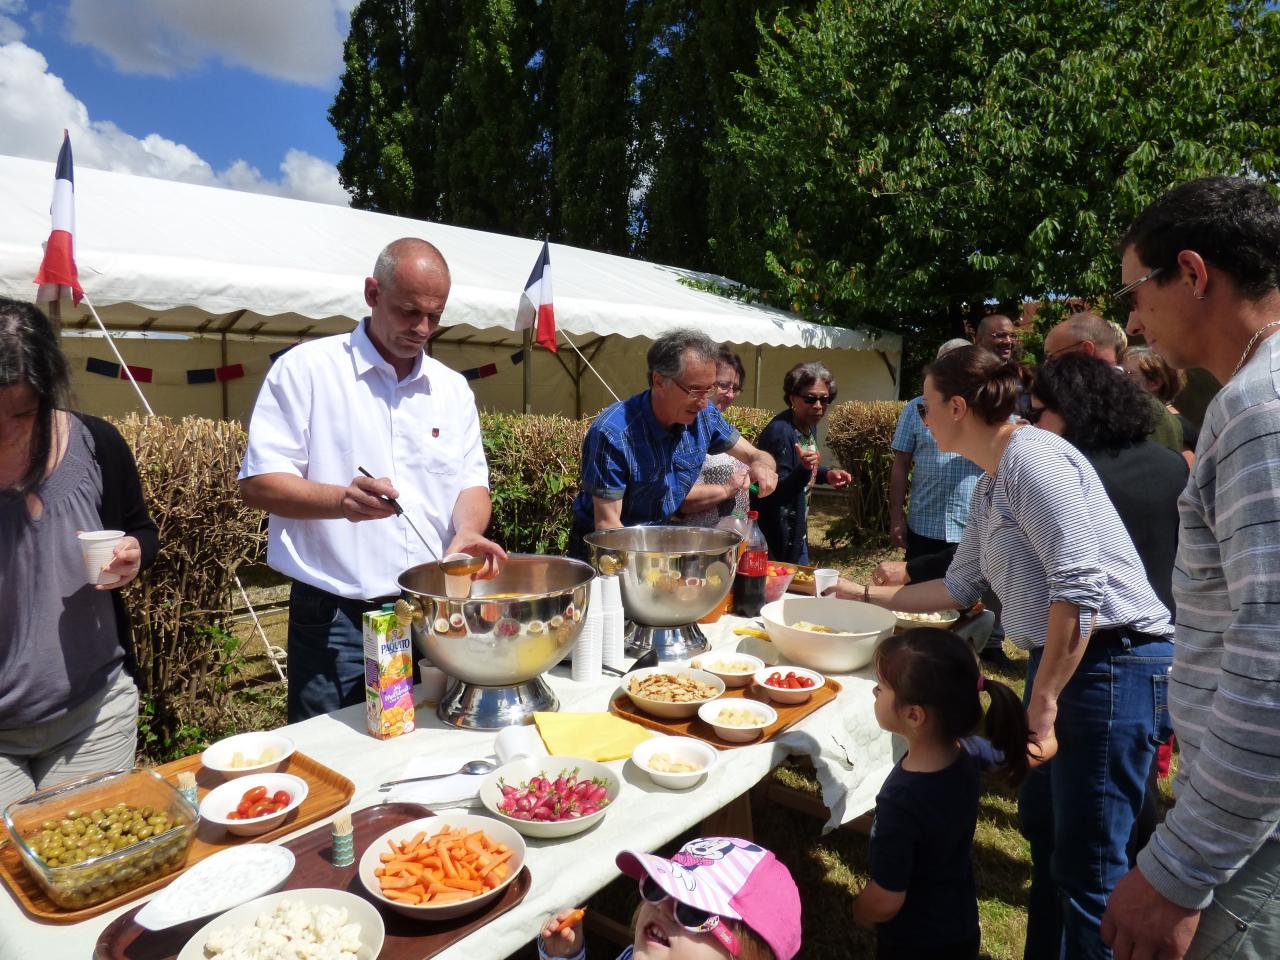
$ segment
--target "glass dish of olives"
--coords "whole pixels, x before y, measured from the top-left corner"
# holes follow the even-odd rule
[[[9,805],[4,814],[5,825],[31,874],[57,906],[75,911],[102,903],[182,867],[197,825],[198,811],[170,784],[152,770],[132,769],[100,774],[40,792]]]

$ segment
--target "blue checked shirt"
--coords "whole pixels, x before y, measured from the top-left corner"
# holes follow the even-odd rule
[[[581,489],[572,505],[577,529],[594,530],[593,496],[606,500],[622,500],[621,522],[623,526],[665,523],[674,515],[697,479],[708,453],[722,453],[735,445],[741,435],[714,406],[708,405],[689,426],[662,427],[653,413],[650,391],[645,391],[607,408],[596,417],[583,441]]]
[[[912,454],[912,466],[908,526],[918,535],[957,544],[962,540],[975,484],[982,471],[977,465],[957,454],[940,452],[919,414],[917,404],[923,397],[916,397],[907,403],[899,417],[891,445],[893,450]]]

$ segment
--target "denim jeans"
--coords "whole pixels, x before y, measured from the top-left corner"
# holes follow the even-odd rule
[[[363,613],[380,608],[381,601],[349,600],[294,580],[290,591],[288,638],[288,721],[292,723],[362,702],[364,697]]]
[[[1280,842],[1268,840],[1226,884],[1215,889],[1213,902],[1202,911],[1195,937],[1186,955],[1187,960],[1274,960],[1280,956]]]
[[[1171,735],[1167,704],[1168,671],[1172,661],[1172,642],[1133,633],[1132,643],[1122,628],[1093,636],[1074,674],[1059,696],[1055,733],[1059,744],[1056,757],[1027,776],[1019,796],[1020,823],[1032,851],[1032,882],[1024,957],[1028,960],[1112,958],[1112,951],[1101,942],[1099,926],[1109,893],[1129,868],[1125,847],[1141,806],[1156,745]],[[1031,653],[1026,689],[1028,703],[1043,652],[1038,649]]]

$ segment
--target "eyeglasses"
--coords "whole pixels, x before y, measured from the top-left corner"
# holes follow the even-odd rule
[[[1080,345],[1090,341],[1086,339],[1082,340],[1078,340],[1052,351],[1046,351],[1045,360],[1051,360],[1070,352]]]
[[[1125,285],[1115,292],[1112,296],[1123,314],[1132,313],[1135,307],[1133,292],[1138,287],[1160,274],[1165,268],[1157,267],[1141,277]]]
[[[723,393],[736,393],[741,391],[741,384],[730,381],[716,381],[714,385],[716,389]]]
[[[808,405],[816,405],[820,403],[829,406],[833,398],[829,395],[810,394],[795,395]]]
[[[685,386],[673,377],[665,378],[676,386],[694,400],[707,400],[718,385],[714,384],[710,387],[698,389],[691,389]]]
[[[1032,405],[1025,411],[1024,418],[1030,425],[1037,425],[1048,409],[1044,406],[1036,406]]]
[[[919,417],[923,420],[928,416],[929,407],[926,401],[921,400],[917,402],[916,406]]]
[[[688,931],[696,933],[712,933],[726,948],[732,957],[738,957],[740,950],[736,937],[721,920],[719,916],[672,898],[650,875],[644,874],[639,883],[639,893],[646,902],[656,905],[667,899],[672,899],[672,914],[677,924]]]

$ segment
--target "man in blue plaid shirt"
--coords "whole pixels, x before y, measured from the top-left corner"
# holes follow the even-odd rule
[[[587,560],[588,552],[582,536],[593,531],[615,527],[666,523],[675,514],[698,477],[706,454],[727,452],[748,466],[750,479],[764,496],[772,491],[778,482],[773,458],[747,442],[710,401],[715,385],[719,345],[698,330],[685,329],[668,332],[653,343],[647,354],[650,389],[608,407],[597,416],[583,441],[581,489],[573,503],[573,519],[568,548],[569,555]]]

